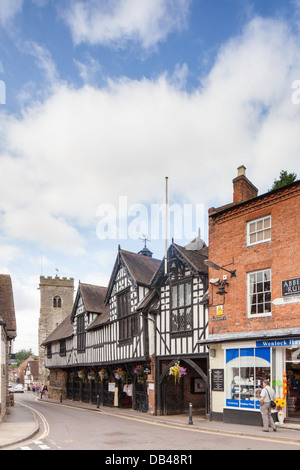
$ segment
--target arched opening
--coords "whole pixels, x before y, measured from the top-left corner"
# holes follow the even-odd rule
[[[53,307],[56,308],[61,308],[62,303],[61,302],[61,297],[59,296],[55,296],[53,299]]]

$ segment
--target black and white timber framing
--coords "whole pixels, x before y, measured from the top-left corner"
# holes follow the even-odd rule
[[[162,413],[166,407],[166,390],[169,368],[179,361],[191,371],[191,380],[200,376],[208,386],[206,361],[208,356],[205,345],[201,345],[199,341],[206,338],[208,331],[208,311],[203,299],[207,289],[207,268],[203,262],[208,256],[208,250],[205,245],[195,250],[188,249],[172,243],[168,250],[168,273],[164,272],[165,261],[153,259],[150,251],[137,254],[119,249],[109,283],[107,288],[79,283],[78,289],[72,313],[46,340],[43,344],[46,350],[46,367],[52,372],[63,371],[76,371],[83,368],[98,370],[107,367],[111,374],[114,368],[120,367],[126,370],[129,383],[137,384],[133,374],[133,367],[140,365],[152,369],[150,378],[155,385],[155,406]],[[134,398],[139,388],[135,387]],[[149,392],[144,387],[145,397]],[[113,380],[111,375],[109,381]]]

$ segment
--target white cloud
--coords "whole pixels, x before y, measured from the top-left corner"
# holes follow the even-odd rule
[[[48,49],[33,41],[27,41],[20,46],[23,51],[24,52],[31,55],[35,58],[35,62],[38,68],[40,68],[44,74],[46,80],[51,84],[52,84],[58,81],[59,77],[57,70],[56,65]]]
[[[187,16],[189,12],[190,0],[111,0],[100,0],[78,1],[71,2],[68,9],[64,11],[63,17],[70,28],[75,45],[85,41],[91,44],[99,44],[110,45],[116,47],[123,47],[129,40],[139,44],[144,48],[154,47],[158,42],[163,41],[169,33],[177,30],[181,30],[186,24]]]
[[[0,0],[0,24],[4,27],[8,27],[15,16],[15,15],[19,14],[22,10],[23,0]]]
[[[37,290],[39,285],[39,280],[37,276],[27,276],[26,278],[22,276],[13,276],[12,277],[13,292],[17,325],[17,336],[13,348],[15,353],[22,349],[28,349],[32,348],[34,353],[38,355],[38,337],[37,333],[38,329],[39,307],[39,291]]]
[[[101,65],[100,64],[97,60],[90,56],[88,56],[86,62],[84,63],[74,59],[74,62],[78,69],[79,70],[79,74],[81,78],[85,84],[92,85],[97,83],[97,78],[100,73],[102,69]]]
[[[135,81],[124,78],[117,81],[109,81],[107,86],[99,89],[87,85],[79,90],[58,82],[44,103],[34,103],[21,117],[2,120],[4,149],[0,157],[1,173],[5,175],[0,187],[0,211],[5,234],[16,240],[22,239],[60,250],[79,254],[85,252],[84,229],[96,234],[96,210],[101,203],[118,204],[119,196],[126,195],[129,202],[162,202],[164,198],[164,176],[169,175],[171,197],[189,202],[221,205],[232,200],[232,179],[236,174],[236,167],[244,163],[248,169],[248,176],[261,191],[266,191],[282,169],[296,172],[300,177],[299,162],[300,140],[300,106],[291,104],[292,82],[300,76],[300,51],[297,46],[299,38],[292,33],[284,22],[255,18],[240,36],[227,43],[221,50],[212,69],[198,90],[188,94],[182,87],[188,71],[186,66],[178,66],[173,75],[164,74],[156,80]]]

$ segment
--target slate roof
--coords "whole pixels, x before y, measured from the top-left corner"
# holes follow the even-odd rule
[[[78,300],[81,294],[86,312],[97,314],[96,318],[89,326],[87,330],[93,329],[105,323],[109,320],[109,307],[105,305],[104,301],[105,299],[107,288],[105,287],[82,283],[80,281],[72,312],[69,316],[64,319],[62,323],[49,335],[43,343],[43,345],[47,345],[47,344],[72,337],[73,333],[73,320],[76,312]]]
[[[149,286],[154,273],[156,272],[161,262],[162,261],[142,255],[122,250],[120,250],[121,256],[125,264],[128,269],[130,274],[135,282],[142,285]]]
[[[37,380],[39,377],[39,361],[37,360],[30,360],[32,361],[28,361],[27,367],[30,367],[30,370],[34,380]]]
[[[17,336],[16,328],[17,330],[16,323],[15,310],[13,294],[12,284],[10,275],[0,275],[0,316],[5,324],[6,328],[7,336],[12,339]]]
[[[106,287],[97,286],[88,284],[80,283],[79,287],[83,300],[85,307],[87,312],[92,313],[96,313],[100,314],[109,312],[109,308],[105,304],[104,302],[107,290]]]
[[[108,303],[108,302],[118,271],[123,263],[128,272],[128,273],[132,280],[136,285],[140,285],[150,287],[152,279],[161,264],[161,260],[153,258],[140,254],[134,253],[124,250],[119,249],[118,255],[115,263],[109,283],[105,302]]]
[[[47,345],[47,344],[72,337],[73,333],[73,325],[71,321],[71,315],[68,315],[58,326],[45,340],[42,344],[43,345]]]
[[[168,249],[168,261],[170,258],[170,253],[172,249],[177,253],[178,257],[182,259],[189,267],[193,272],[201,274],[208,275],[208,267],[204,264],[204,260],[208,259],[208,248],[206,245],[200,249],[196,250],[191,250],[176,244],[172,243]],[[164,274],[165,257],[161,262],[160,267],[154,275],[151,282],[152,287],[156,285]]]
[[[204,264],[204,260],[208,259],[208,247],[206,246],[198,250],[188,250],[174,243],[173,245],[176,249],[185,259],[196,271],[203,273],[208,274],[208,267]]]

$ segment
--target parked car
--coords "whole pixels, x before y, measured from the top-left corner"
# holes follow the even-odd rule
[[[22,384],[18,384],[14,387],[13,392],[16,393],[22,393],[24,392],[24,388]]]

